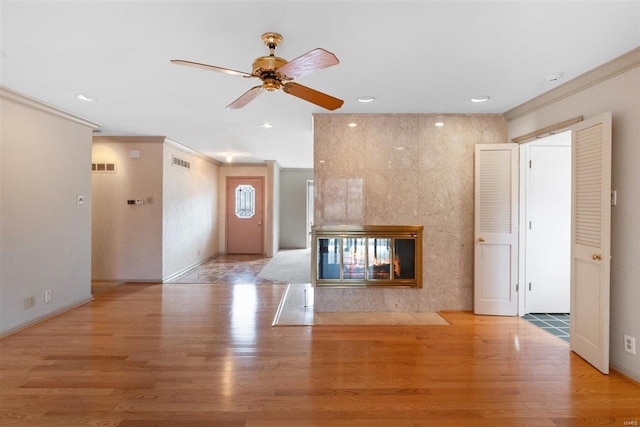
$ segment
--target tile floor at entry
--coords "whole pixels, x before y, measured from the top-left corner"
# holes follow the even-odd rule
[[[569,331],[570,323],[569,325],[570,315],[567,313],[532,313],[524,315],[524,319],[535,325],[568,342],[569,342]]]

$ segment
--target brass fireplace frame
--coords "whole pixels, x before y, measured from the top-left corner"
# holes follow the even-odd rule
[[[422,242],[423,226],[413,225],[390,226],[384,225],[331,225],[329,226],[314,226],[312,233],[311,282],[314,287],[355,288],[369,287],[374,288],[379,287],[422,288]],[[391,260],[395,255],[396,240],[409,241],[413,240],[413,269],[414,273],[412,278],[396,277],[395,270],[391,264],[383,264],[389,268],[389,278],[382,279],[371,277],[370,272],[373,267],[369,256],[370,248],[370,239],[389,239],[391,251],[389,256]],[[362,239],[364,250],[364,258],[358,260],[363,262],[363,268],[362,277],[354,278],[345,277],[345,267],[344,252],[345,239]],[[338,277],[319,277],[319,266],[322,260],[319,248],[321,239],[338,239],[339,248],[335,256],[339,256],[339,262],[333,262],[332,266],[338,265]]]

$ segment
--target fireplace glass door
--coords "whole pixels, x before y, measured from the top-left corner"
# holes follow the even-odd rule
[[[315,243],[312,265],[312,278],[314,286],[348,287],[353,286],[398,286],[421,287],[421,260],[422,226],[318,226],[313,231]]]
[[[368,238],[368,280],[387,280],[391,279],[391,238],[374,238]]]

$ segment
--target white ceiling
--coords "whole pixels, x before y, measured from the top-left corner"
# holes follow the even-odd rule
[[[285,168],[309,168],[313,166],[312,113],[497,113],[502,113],[640,45],[640,1],[407,1],[194,1],[109,1],[1,1],[1,84],[7,87],[102,124],[102,135],[162,135],[223,162],[227,153],[240,163],[276,160]],[[229,110],[224,107],[260,81],[171,64],[169,59],[185,59],[250,72],[253,59],[268,53],[259,36],[268,31],[280,32],[285,39],[275,54],[289,60],[319,46],[335,53],[342,63],[295,80],[300,83],[344,100],[343,108],[331,112],[283,93],[265,93],[241,110]],[[473,104],[469,99],[481,95],[491,96],[489,103]],[[565,74],[560,82],[550,83],[546,77],[559,71]],[[376,96],[375,103],[358,104],[357,96]],[[93,102],[79,101],[77,93],[96,98]],[[259,127],[265,121],[274,124],[270,130]]]

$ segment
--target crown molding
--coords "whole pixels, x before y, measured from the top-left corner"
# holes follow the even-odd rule
[[[127,143],[162,143],[166,140],[164,136],[147,136],[125,135],[93,135],[93,141],[96,142]]]
[[[273,167],[273,168],[278,170],[282,170],[282,166],[276,161],[278,160],[264,160],[264,161],[267,165],[268,166]]]
[[[285,167],[281,168],[282,173],[283,172],[312,172],[315,170],[312,168],[284,168]]]
[[[269,164],[265,163],[225,163],[221,165],[226,168],[237,168],[241,167],[258,168],[267,168]]]
[[[507,121],[511,121],[542,108],[618,75],[636,67],[640,66],[640,46],[610,61],[582,74],[571,80],[520,105],[505,112],[504,116]]]
[[[8,88],[0,85],[0,98],[18,104],[25,106],[32,109],[47,113],[66,120],[85,126],[93,130],[96,130],[102,127],[102,125],[56,107]]]
[[[211,157],[205,155],[191,148],[181,144],[169,138],[164,137],[164,142],[173,147],[180,150],[195,156],[201,159],[213,164],[217,166],[222,166],[223,163]]]

